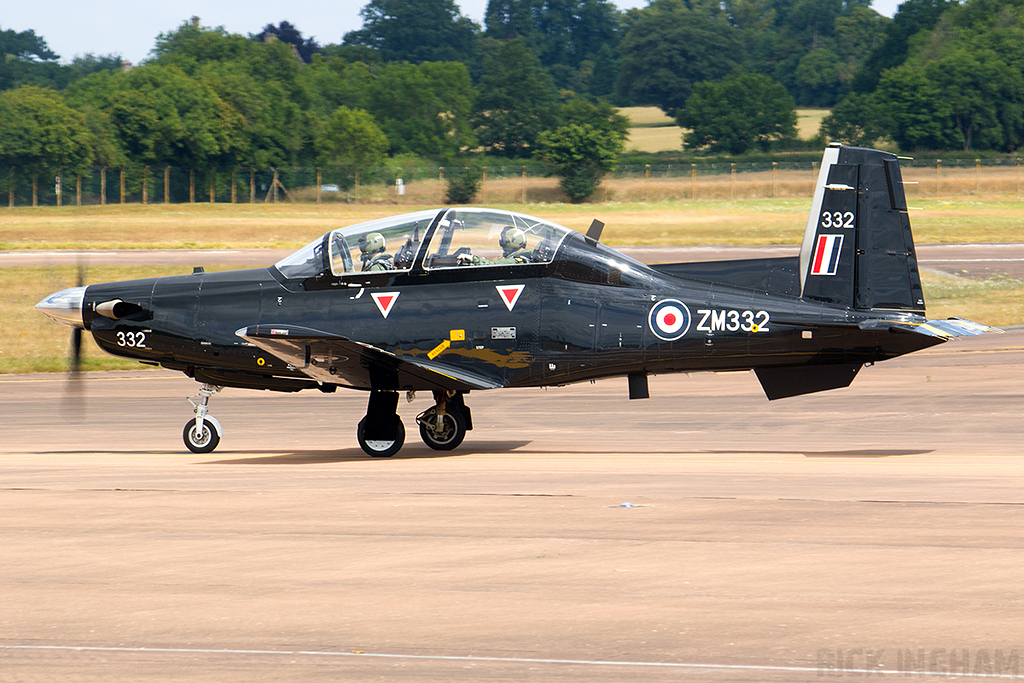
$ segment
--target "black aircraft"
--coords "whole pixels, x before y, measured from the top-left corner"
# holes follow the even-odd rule
[[[405,441],[404,426],[396,411],[400,393],[431,392],[435,404],[415,418],[424,443],[438,451],[456,448],[474,424],[464,396],[474,390],[561,385],[612,376],[627,376],[629,399],[648,398],[647,376],[660,373],[753,369],[769,400],[848,386],[861,367],[990,328],[961,319],[927,320],[898,159],[892,153],[833,145],[825,151],[802,246],[798,257],[657,265],[645,265],[599,243],[602,224],[596,220],[586,235],[520,213],[484,208],[440,208],[334,229],[269,268],[176,276],[74,287],[51,295],[37,305],[39,311],[65,325],[90,331],[100,347],[115,355],[183,372],[201,383],[183,439],[193,453],[211,452],[220,442],[222,426],[208,411],[209,398],[224,387],[293,392],[309,389],[330,393],[340,387],[368,391],[368,409],[357,428],[357,440],[366,454],[383,458],[397,453]]]

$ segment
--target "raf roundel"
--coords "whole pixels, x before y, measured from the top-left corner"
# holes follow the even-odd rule
[[[689,309],[683,302],[673,299],[665,299],[654,305],[649,313],[648,320],[650,328],[657,337],[665,341],[674,341],[684,336],[689,329],[691,318]]]

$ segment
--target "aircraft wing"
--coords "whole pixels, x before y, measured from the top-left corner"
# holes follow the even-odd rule
[[[366,389],[397,390],[410,386],[420,390],[445,390],[466,391],[498,388],[505,385],[490,378],[453,365],[411,356],[401,356],[358,341],[318,330],[292,325],[256,325],[236,330],[236,335],[318,381]]]

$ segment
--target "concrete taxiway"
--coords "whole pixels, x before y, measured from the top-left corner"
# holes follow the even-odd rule
[[[0,455],[0,681],[273,681],[277,680],[508,681],[813,680],[844,677],[946,679],[952,674],[1023,677],[1024,633],[1024,329],[958,341],[864,369],[850,388],[768,403],[751,373],[652,377],[650,401],[627,401],[625,379],[546,390],[513,390],[470,394],[476,427],[459,450],[441,455],[418,443],[412,417],[430,405],[425,397],[399,407],[410,436],[395,459],[371,460],[355,444],[354,427],[366,407],[363,394],[282,395],[226,389],[211,403],[226,432],[219,450],[208,456],[192,456],[180,443],[195,382],[165,371],[87,375],[77,409],[67,403],[65,381],[51,376],[0,377],[4,430]]]
[[[145,265],[190,267],[194,266],[243,268],[268,266],[290,254],[291,250],[228,249],[218,250],[62,251],[14,251],[0,252],[0,268],[60,265],[113,266]],[[923,244],[916,247],[920,267],[962,277],[985,278],[1003,274],[1018,279],[1024,277],[1024,243],[989,244]],[[678,247],[621,247],[620,251],[645,263],[663,263],[796,256],[799,252],[799,244],[743,247],[713,246]]]

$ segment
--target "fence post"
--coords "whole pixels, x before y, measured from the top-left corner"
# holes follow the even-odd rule
[[[211,169],[210,188],[210,192],[209,203],[215,203],[215,189],[216,171],[215,167]]]
[[[773,186],[772,195],[773,198],[777,198],[778,194],[777,188],[778,170],[778,162],[773,162],[772,165],[772,188]]]
[[[164,203],[169,205],[170,199],[170,166],[166,166],[164,170]]]
[[[81,174],[76,174],[76,206],[81,206],[82,202],[82,178]]]
[[[57,171],[55,186],[56,204],[58,207],[62,206],[62,168]]]
[[[976,178],[975,195],[978,195],[980,192],[980,159],[976,159]]]
[[[696,181],[696,164],[691,164],[691,200],[695,200],[695,195],[696,189],[695,185]]]
[[[122,167],[120,170],[119,188],[120,192],[120,204],[126,204],[126,192],[125,173],[125,169]]]
[[[12,166],[9,171],[9,208],[14,208],[14,167]]]
[[[316,183],[317,187],[316,198],[316,203],[319,204],[321,203],[321,197],[322,177],[321,168],[316,166]]]
[[[231,204],[237,203],[237,167],[235,167],[232,172],[231,183]]]
[[[142,201],[143,205],[148,205],[148,170],[149,166],[145,165],[143,168],[142,195]]]
[[[940,195],[941,172],[942,166],[942,160],[937,158],[936,167],[936,198]]]
[[[731,163],[730,176],[730,199],[733,200],[734,198],[734,189],[736,173],[736,163]]]
[[[32,206],[37,208],[38,204],[38,182],[36,177],[33,177],[32,182]]]
[[[100,175],[101,181],[101,191],[100,202],[102,206],[106,204],[106,167],[102,167]]]
[[[194,169],[190,169],[189,199],[190,203],[195,203],[195,174]]]
[[[272,202],[276,204],[278,195],[279,173],[276,167],[273,170],[274,172],[271,190],[273,197]]]
[[[250,204],[255,203],[255,172],[253,168],[250,168],[249,195],[249,200]]]

